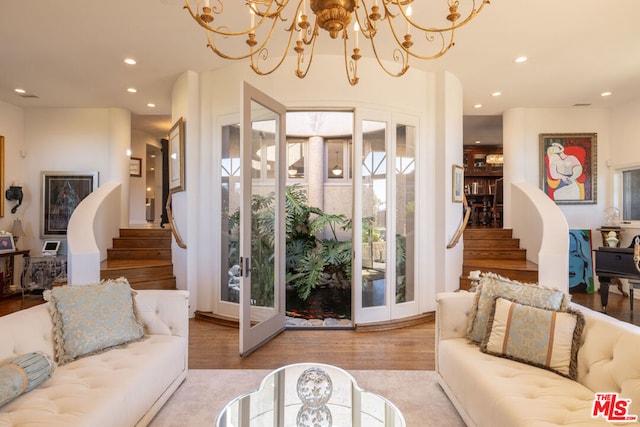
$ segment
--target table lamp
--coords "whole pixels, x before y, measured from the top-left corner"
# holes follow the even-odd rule
[[[15,250],[18,250],[18,241],[20,237],[22,237],[26,236],[22,226],[21,221],[20,219],[15,219],[11,230],[12,235],[14,240]]]

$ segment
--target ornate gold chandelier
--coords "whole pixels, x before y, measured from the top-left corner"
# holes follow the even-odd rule
[[[185,7],[197,23],[206,29],[209,48],[222,58],[237,60],[250,58],[250,68],[259,75],[269,75],[282,65],[291,47],[297,56],[296,74],[300,79],[306,76],[312,63],[320,28],[326,30],[332,39],[342,37],[346,73],[351,86],[358,83],[358,60],[362,57],[359,45],[359,36],[369,41],[373,54],[384,71],[395,78],[404,75],[409,68],[410,57],[427,60],[442,57],[454,44],[455,30],[470,22],[490,0],[464,0],[464,11],[458,0],[419,0],[269,0],[230,0],[225,4],[220,0],[197,0],[193,7],[189,0],[185,0]],[[412,16],[436,16],[441,21],[431,26],[417,23]],[[311,23],[307,14],[307,2],[315,17]],[[274,30],[283,25],[284,36]],[[392,48],[383,47],[383,39],[388,47],[390,39]],[[388,67],[389,60],[397,64],[393,67]],[[227,22],[220,22],[224,16]],[[418,35],[415,39],[412,31]],[[239,18],[245,23],[238,23]]]

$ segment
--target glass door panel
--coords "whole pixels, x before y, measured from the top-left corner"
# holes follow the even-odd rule
[[[240,289],[240,355],[246,355],[283,330],[285,326],[284,281],[285,254],[284,235],[284,193],[286,165],[285,158],[286,150],[284,134],[285,110],[283,106],[245,83],[243,90],[243,105],[241,143],[242,170],[249,173],[242,173],[240,223],[240,250],[239,267],[241,280]]]
[[[221,252],[220,263],[222,267],[220,271],[220,299],[225,302],[238,303],[240,292],[240,276],[239,265],[240,261],[239,244],[240,196],[240,179],[241,175],[240,154],[240,128],[239,124],[223,126],[221,134],[221,187],[220,191],[221,203]]]
[[[362,209],[362,308],[382,306],[387,304],[387,236],[386,231],[387,203],[387,163],[386,140],[386,123],[363,120],[362,125],[362,162],[361,167]]]
[[[395,187],[396,200],[395,237],[395,274],[396,280],[395,303],[403,303],[415,300],[414,268],[415,250],[415,198],[416,172],[415,168],[416,154],[416,127],[404,125],[396,125],[395,173],[396,182]]]

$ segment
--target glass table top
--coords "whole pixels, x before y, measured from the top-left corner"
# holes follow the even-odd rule
[[[380,395],[361,389],[354,378],[346,370],[326,364],[303,363],[285,366],[272,372],[265,377],[258,390],[239,396],[227,404],[217,416],[216,427],[374,427],[378,426],[393,427],[406,427],[404,417],[395,405]]]

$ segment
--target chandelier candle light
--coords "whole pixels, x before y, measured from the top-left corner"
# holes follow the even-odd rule
[[[235,60],[250,59],[250,68],[259,75],[269,75],[282,65],[292,47],[297,56],[295,75],[303,79],[310,69],[320,28],[326,30],[332,39],[342,38],[346,73],[351,86],[358,83],[358,60],[362,57],[359,45],[359,36],[370,42],[373,54],[382,69],[391,76],[398,77],[404,75],[409,68],[409,57],[426,60],[439,58],[453,46],[455,31],[475,18],[489,0],[369,0],[228,0],[224,5],[222,0],[185,0],[185,7],[199,25],[206,29],[208,42],[207,46],[221,58]],[[441,20],[431,25],[418,23],[416,16],[434,16]],[[307,1],[314,16],[312,24],[307,13]],[[392,60],[397,66],[389,67],[384,58]],[[418,34],[415,47],[412,31]],[[350,30],[353,37],[351,49]],[[276,33],[278,26],[284,27]]]

